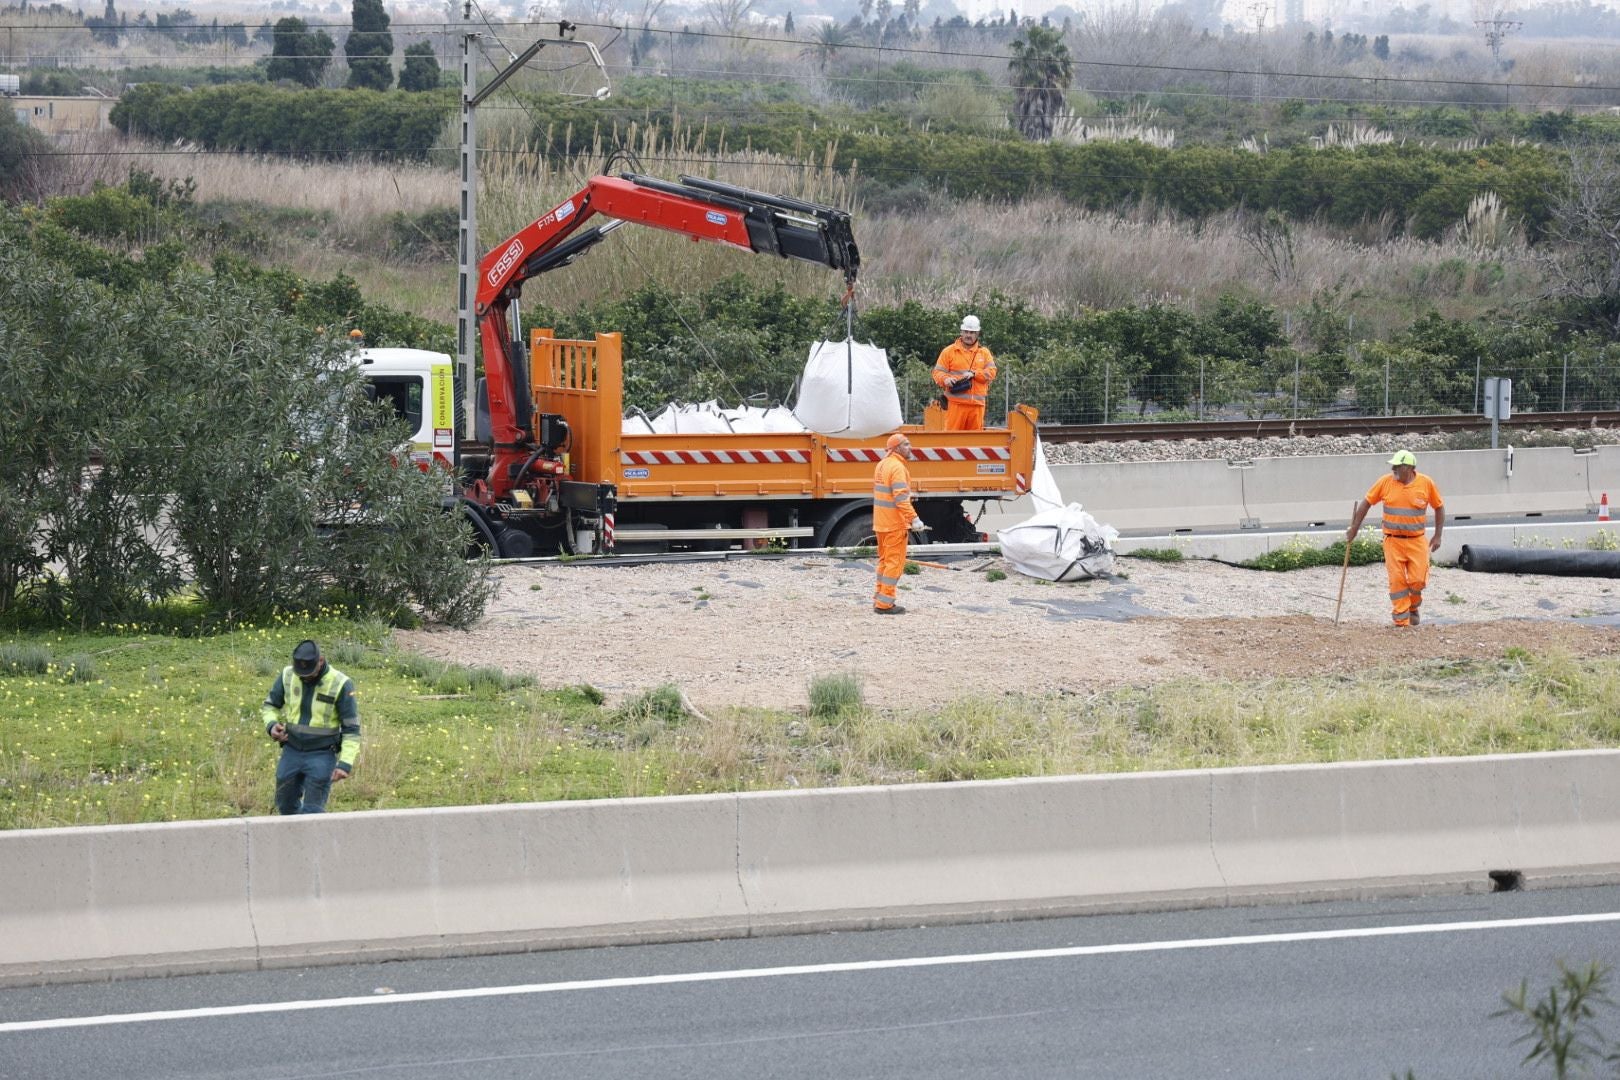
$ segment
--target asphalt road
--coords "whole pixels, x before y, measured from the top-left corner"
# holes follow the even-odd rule
[[[1544,990],[1560,963],[1620,965],[1620,887],[1182,912],[379,964],[0,991],[0,1076],[9,1080],[100,1077],[377,1078],[688,1077],[709,1079],[774,1077],[1387,1077],[1411,1070],[1420,1078],[1520,1075],[1519,1023],[1491,1015],[1522,978]],[[1620,1012],[1605,1015],[1609,1036],[1620,1039]]]

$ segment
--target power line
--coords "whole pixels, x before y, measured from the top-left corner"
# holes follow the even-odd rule
[[[1146,71],[1184,74],[1303,79],[1331,79],[1355,82],[1487,87],[1501,91],[1522,90],[1620,91],[1620,85],[1576,83],[1520,82],[1505,80],[1441,78],[1422,76],[1310,72],[1185,65],[1173,65],[1085,59],[1071,56],[1073,66],[1115,70]],[[957,60],[1012,61],[1012,53],[868,44],[861,42],[840,42],[835,50]],[[803,50],[817,46],[814,39],[771,37],[686,29],[660,28],[651,30],[653,34],[750,44],[787,45]],[[556,20],[504,23],[505,27],[521,28],[554,26]],[[453,24],[441,23],[391,24],[389,29],[414,27],[440,30]],[[622,34],[625,28],[611,23],[578,23],[582,26]],[[308,24],[310,30],[352,28],[352,23]],[[53,28],[20,28],[15,29],[45,31]],[[176,59],[153,54],[152,59]],[[211,28],[193,25],[192,31]]]

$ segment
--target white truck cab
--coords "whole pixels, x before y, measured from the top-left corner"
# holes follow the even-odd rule
[[[368,384],[368,397],[390,405],[395,413],[411,427],[409,457],[424,469],[435,463],[447,469],[452,468],[455,445],[453,359],[445,354],[427,350],[404,348],[362,348],[355,353]]]

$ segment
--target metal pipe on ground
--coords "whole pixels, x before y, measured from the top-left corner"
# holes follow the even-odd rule
[[[1465,544],[1460,550],[1457,566],[1466,571],[1488,573],[1507,573],[1620,578],[1620,551],[1554,550],[1471,545]]]

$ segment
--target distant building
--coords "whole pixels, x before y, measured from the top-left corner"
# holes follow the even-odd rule
[[[6,103],[12,108],[19,123],[49,136],[100,132],[110,129],[109,116],[116,99],[105,97],[81,96],[64,97],[30,96],[9,97]]]

